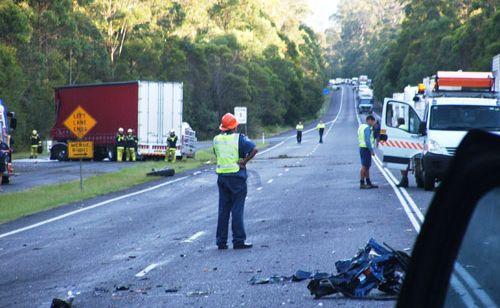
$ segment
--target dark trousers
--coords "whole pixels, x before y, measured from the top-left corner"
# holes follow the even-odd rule
[[[231,227],[232,225],[233,244],[242,244],[246,239],[243,216],[244,214],[244,206],[247,193],[247,186],[246,179],[234,176],[218,176],[219,201],[218,222],[216,240],[217,245],[223,245],[227,243],[229,218],[232,217]]]
[[[298,144],[299,143],[301,143],[302,137],[302,131],[297,131],[297,136],[296,136]]]
[[[319,142],[322,143],[323,143],[323,136],[324,130],[325,129],[321,128],[319,130],[319,135],[320,139]]]

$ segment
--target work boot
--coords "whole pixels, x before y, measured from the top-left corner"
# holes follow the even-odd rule
[[[361,183],[360,185],[360,189],[367,189],[368,187],[365,183]]]
[[[408,188],[409,186],[409,182],[407,177],[403,177],[400,182],[396,185],[397,187]]]
[[[233,245],[233,249],[249,249],[253,247],[253,244],[249,243],[243,243],[239,244],[235,244]]]
[[[222,244],[218,245],[218,247],[219,250],[224,250],[228,249],[228,248],[227,244]]]
[[[379,187],[378,185],[375,185],[371,183],[369,184],[367,184],[366,187],[368,189],[380,188]]]

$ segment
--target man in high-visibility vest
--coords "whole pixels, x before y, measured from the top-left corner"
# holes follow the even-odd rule
[[[33,130],[31,135],[30,138],[30,145],[31,143],[30,152],[30,159],[36,159],[38,154],[38,149],[42,144],[42,142],[40,136],[36,130]]]
[[[297,136],[296,134],[297,143],[299,143],[300,144],[302,140],[302,135],[304,127],[302,123],[303,122],[299,122],[296,126],[296,132]]]
[[[323,136],[325,128],[325,125],[321,119],[319,123],[318,123],[316,128],[318,129],[319,135],[319,143],[323,143]]]
[[[176,135],[174,130],[171,130],[167,139],[167,146],[165,160],[166,161],[175,163],[176,162],[176,158],[177,144],[178,138]]]
[[[213,138],[213,147],[217,160],[216,172],[219,176],[217,181],[219,193],[218,226],[217,224],[216,243],[219,249],[227,249],[228,230],[229,218],[232,217],[233,249],[245,249],[252,248],[253,245],[245,242],[246,236],[244,225],[244,206],[247,193],[247,178],[246,165],[258,152],[254,142],[242,134],[237,133],[236,129],[239,123],[233,114],[227,113],[222,118],[220,127],[221,133]]]
[[[133,131],[130,127],[127,131],[127,135],[125,137],[125,151],[126,161],[130,161],[135,162],[136,160],[136,153],[138,145],[138,138],[133,133]]]
[[[118,133],[115,138],[116,154],[116,159],[118,162],[122,162],[123,158],[123,155],[125,150],[125,146],[126,142],[125,143],[124,129],[120,127],[118,130]]]
[[[375,141],[372,128],[376,122],[374,117],[371,115],[366,116],[366,124],[361,124],[358,129],[358,136],[359,150],[361,159],[360,182],[360,189],[378,188],[378,186],[373,184],[370,179],[370,175],[369,170],[371,166],[371,157],[375,155],[374,153]]]

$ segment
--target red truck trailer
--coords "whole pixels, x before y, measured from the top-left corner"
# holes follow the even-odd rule
[[[67,160],[67,142],[76,139],[63,123],[79,105],[85,110],[98,122],[83,139],[94,142],[94,160],[102,160],[106,158],[112,160],[116,159],[115,138],[118,128],[133,129],[139,138],[138,154],[139,158],[160,157],[165,155],[167,140],[170,130],[174,130],[181,141],[184,132],[182,119],[183,101],[183,83],[139,81],[64,86],[55,89],[55,104],[56,120],[51,132],[52,144],[51,151],[51,159]],[[184,152],[182,142],[179,146],[179,155],[188,154]],[[186,150],[192,147],[185,146]]]

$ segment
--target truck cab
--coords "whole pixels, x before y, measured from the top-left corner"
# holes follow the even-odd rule
[[[436,181],[441,180],[458,146],[469,130],[478,129],[500,134],[500,102],[496,93],[491,91],[493,83],[493,77],[491,73],[468,72],[438,72],[431,90],[424,97],[424,111],[417,107],[414,102],[400,101],[386,98],[383,109],[381,128],[381,141],[380,145],[383,152],[383,162],[389,168],[404,170],[409,169],[414,171],[417,186],[429,190],[434,189]]]
[[[10,112],[7,112],[7,108],[3,104],[2,100],[0,98],[0,170],[2,171],[0,174],[0,180],[3,183],[10,183],[10,178],[13,174],[12,159],[12,141],[10,133],[11,129],[15,129],[15,123],[17,123],[14,116],[14,113]]]
[[[357,99],[358,103],[358,107],[359,113],[360,113],[366,112],[367,113],[373,110],[374,100],[373,94],[373,90],[368,87],[370,86],[364,85],[360,85],[358,91]]]

